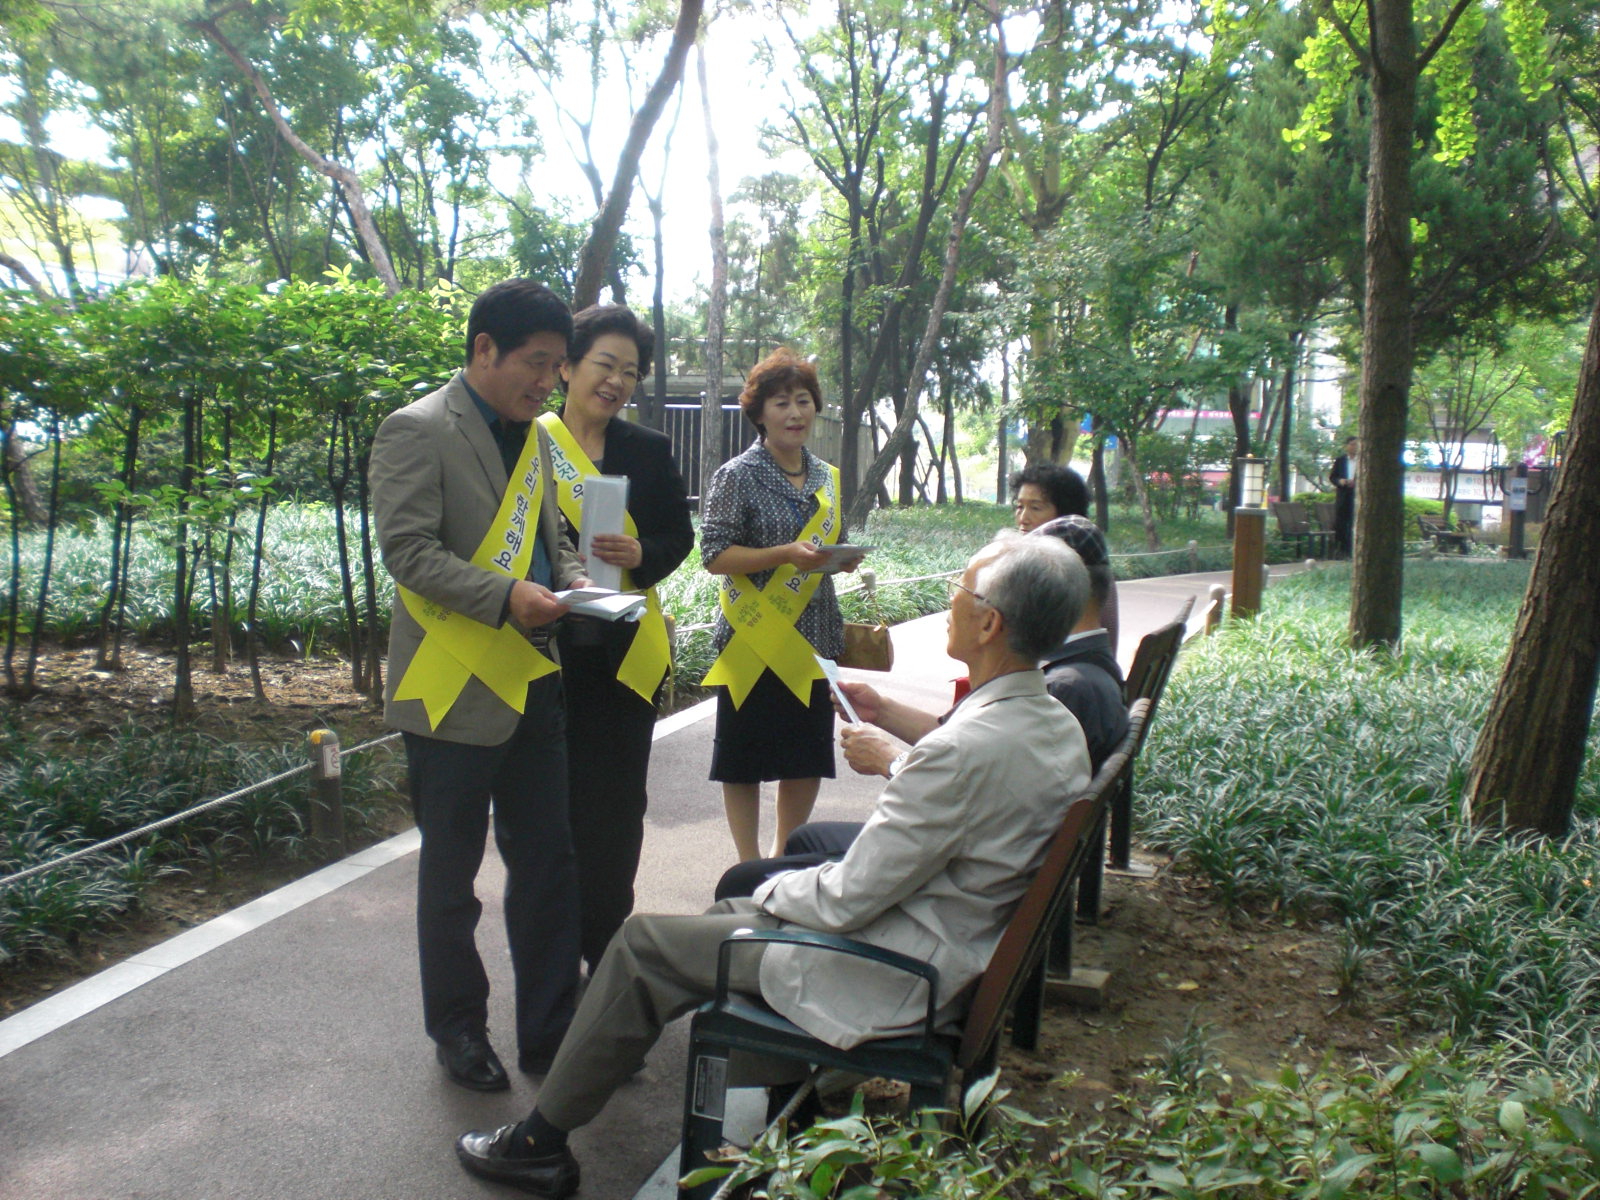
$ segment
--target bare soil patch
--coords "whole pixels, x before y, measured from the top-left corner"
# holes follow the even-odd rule
[[[1287,1062],[1313,1066],[1328,1058],[1351,1063],[1362,1055],[1382,1059],[1397,1037],[1398,996],[1374,965],[1353,995],[1341,996],[1336,932],[1330,927],[1286,922],[1277,916],[1227,912],[1210,886],[1161,862],[1153,879],[1107,874],[1107,911],[1097,925],[1078,924],[1075,957],[1079,965],[1110,971],[1105,1004],[1098,1010],[1049,1001],[1036,1053],[1006,1047],[1002,1056],[1003,1078],[1018,1106],[1039,1116],[1064,1113],[1088,1116],[1108,1109],[1117,1095],[1138,1091],[1140,1076],[1173,1057],[1173,1049],[1193,1033],[1204,1045],[1207,1058],[1240,1081],[1270,1078]]]

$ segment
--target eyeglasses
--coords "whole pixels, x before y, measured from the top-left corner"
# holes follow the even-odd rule
[[[967,593],[980,603],[996,611],[1000,611],[986,596],[966,586],[953,576],[947,579],[948,598],[953,602],[958,590]]]
[[[597,359],[586,358],[581,361],[591,365],[598,370],[602,378],[617,378],[630,390],[636,387],[640,380],[640,373],[634,368],[625,368],[613,363],[607,363]]]

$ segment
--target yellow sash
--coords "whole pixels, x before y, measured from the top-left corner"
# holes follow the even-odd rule
[[[776,569],[763,589],[757,589],[747,575],[724,576],[720,596],[721,611],[735,632],[703,680],[702,686],[726,685],[735,708],[740,707],[764,669],[770,668],[804,705],[810,702],[811,682],[823,677],[812,647],[794,626],[822,579],[821,573],[802,573],[790,563]],[[837,512],[840,476],[837,468],[830,467],[827,482],[817,491],[818,509],[796,538],[821,546],[837,543],[840,525]]]
[[[431,728],[436,729],[460,695],[470,675],[477,677],[514,711],[524,712],[528,683],[559,669],[509,622],[496,628],[448,609],[402,586],[396,589],[407,610],[424,629],[424,637],[394,693],[394,700],[421,700]],[[545,484],[537,430],[530,430],[497,512],[471,562],[514,581],[525,578],[532,558]]]
[[[656,691],[671,666],[670,644],[657,592],[654,587],[644,590],[646,610],[637,623],[638,630],[617,672],[617,680],[652,704]],[[544,413],[538,420],[550,436],[552,465],[561,510],[574,529],[581,529],[583,477],[601,474],[556,413]],[[638,537],[637,525],[630,513],[624,511],[624,531],[631,537]],[[623,590],[632,590],[631,572],[623,569]]]

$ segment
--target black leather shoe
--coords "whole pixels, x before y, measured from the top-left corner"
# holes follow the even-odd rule
[[[550,1200],[562,1200],[579,1190],[581,1168],[570,1150],[564,1146],[558,1151],[537,1156],[527,1153],[527,1141],[516,1136],[517,1125],[509,1124],[492,1131],[472,1131],[462,1135],[455,1144],[458,1159],[467,1171],[482,1178],[512,1186]]]
[[[509,1087],[509,1079],[503,1066],[483,1033],[462,1032],[445,1037],[439,1041],[436,1053],[438,1061],[444,1065],[450,1079],[458,1085],[471,1090],[484,1092],[504,1090]]]

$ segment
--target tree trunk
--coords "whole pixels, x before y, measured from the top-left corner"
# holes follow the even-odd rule
[[[997,418],[997,456],[996,503],[1006,505],[1009,499],[1007,492],[1009,482],[1008,461],[1008,422],[1010,403],[1010,361],[1008,348],[1002,347],[1001,364],[1002,368],[1000,413]]]
[[[125,490],[123,499],[116,503],[112,530],[113,536],[106,599],[100,615],[95,666],[97,670],[120,670],[122,666],[120,658],[120,620],[127,583],[128,556],[124,546],[126,533],[131,531],[136,509],[126,501],[133,491],[143,414],[142,406],[136,403],[130,408],[128,429],[125,435],[121,482]],[[126,539],[127,549],[131,551],[131,539]]]
[[[1568,435],[1568,450],[1550,500],[1528,588],[1508,657],[1473,753],[1464,805],[1475,823],[1514,830],[1534,830],[1556,838],[1567,832],[1586,747],[1600,667],[1600,557],[1593,550],[1600,545],[1600,298],[1596,297]]]
[[[581,252],[572,305],[576,311],[596,303],[626,213],[641,157],[665,103],[681,79],[689,48],[694,44],[704,0],[682,0],[663,68],[635,113],[614,174],[610,191],[596,216]]]
[[[45,547],[39,575],[37,604],[22,684],[23,694],[32,695],[36,690],[36,670],[40,647],[48,616],[48,594],[51,580],[59,504],[62,444],[61,417],[53,415],[50,422],[49,439],[52,451],[52,467],[46,527]]]
[[[258,701],[267,701],[261,676],[259,655],[260,647],[256,616],[259,603],[261,572],[264,556],[265,526],[270,498],[270,489],[263,488],[258,506],[247,608],[246,631],[246,652],[252,683],[253,694]],[[268,444],[263,473],[270,478],[275,466],[278,408],[274,405],[268,410]]]
[[[961,192],[946,243],[942,273],[907,385],[904,409],[889,439],[870,466],[854,503],[850,506],[849,527],[864,528],[873,497],[887,475],[889,466],[909,439],[917,413],[921,388],[932,361],[933,351],[954,286],[961,243],[974,198],[982,186],[1001,143],[1007,99],[1007,61],[1003,28],[997,22],[995,30],[995,54],[985,142],[978,155],[971,178]]]
[[[364,449],[357,454],[356,467],[358,494],[358,518],[364,597],[364,630],[366,696],[375,703],[382,704],[384,689],[379,633],[377,557],[374,545],[374,530],[371,514],[370,483],[369,475],[371,439],[369,435]]]
[[[1147,480],[1138,460],[1135,440],[1125,435],[1121,439],[1122,449],[1126,459],[1135,492],[1140,508],[1147,539],[1147,550],[1154,552],[1160,549],[1159,530]]]
[[[727,297],[727,256],[722,204],[718,150],[709,95],[704,45],[698,48],[697,67],[707,148],[710,207],[709,233],[712,267],[706,333],[706,389],[702,402],[699,494],[703,500],[714,472],[721,465],[722,421],[721,391],[724,325]]]
[[[1280,412],[1280,421],[1278,443],[1278,468],[1281,498],[1285,501],[1292,500],[1291,485],[1291,439],[1293,419],[1293,392],[1295,368],[1292,356],[1284,370],[1281,383],[1279,404]]]
[[[1419,63],[1411,0],[1371,0],[1372,102],[1365,242],[1365,299],[1363,319],[1360,419],[1362,454],[1358,473],[1349,634],[1354,645],[1397,644],[1401,631],[1404,531],[1396,514],[1403,504],[1403,449],[1414,355],[1411,323],[1413,190],[1411,180]]]
[[[16,433],[14,423],[6,427],[4,440],[5,446],[3,469],[13,491],[14,511],[30,526],[37,527],[43,524],[47,518],[35,484],[29,462],[29,457]]]
[[[398,294],[402,289],[389,255],[374,221],[358,176],[351,168],[325,157],[300,138],[289,124],[261,76],[211,19],[197,18],[190,23],[214,42],[233,63],[253,88],[280,137],[320,173],[337,183],[348,207],[357,236],[370,264],[390,295]]]
[[[174,639],[175,653],[172,709],[175,722],[185,722],[194,715],[195,707],[189,647],[190,590],[189,586],[190,558],[188,511],[190,494],[195,482],[198,439],[198,402],[193,384],[182,389],[182,461],[177,502],[176,543],[174,569]]]
[[[1105,462],[1105,441],[1099,418],[1093,418],[1092,425],[1093,443],[1089,484],[1095,507],[1095,524],[1104,532],[1110,532],[1109,492]]]

